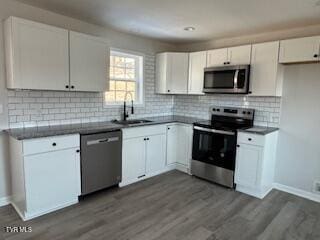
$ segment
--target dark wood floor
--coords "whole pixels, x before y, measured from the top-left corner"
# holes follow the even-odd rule
[[[295,240],[311,239],[320,240],[320,204],[278,191],[272,191],[263,201],[243,194],[223,188],[176,171],[167,173],[121,189],[116,189],[103,192],[90,196],[83,200],[79,204],[26,222],[22,222],[12,207],[8,206],[0,208],[0,225],[1,229],[0,240],[30,239],[35,240],[57,239],[66,240],[76,239],[139,240],[175,240],[179,239],[188,240],[225,240],[229,239],[244,240],[251,240],[255,239],[264,240],[290,239]],[[4,226],[32,226],[32,233],[4,233]]]

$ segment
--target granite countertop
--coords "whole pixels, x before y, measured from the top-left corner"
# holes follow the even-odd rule
[[[246,129],[239,129],[238,132],[244,132],[256,134],[261,135],[266,135],[275,131],[278,131],[279,129],[280,128],[271,127],[257,126],[253,126],[253,127]]]
[[[123,125],[115,123],[110,121],[102,122],[87,123],[77,124],[61,125],[49,126],[36,127],[24,128],[18,128],[3,130],[7,133],[12,137],[18,140],[23,140],[35,138],[54,136],[60,135],[75,134],[90,134],[108,131],[118,130],[123,128],[136,127],[150,125],[170,123],[179,122],[177,123],[193,124],[194,122],[203,121],[203,119],[182,116],[172,115],[167,116],[153,117],[141,118],[141,119],[153,121],[144,123],[132,125]]]

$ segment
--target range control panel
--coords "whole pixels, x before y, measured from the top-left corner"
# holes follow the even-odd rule
[[[228,107],[212,106],[210,109],[211,114],[214,115],[226,116],[237,117],[248,119],[253,119],[254,117],[254,109],[246,108],[240,108]]]

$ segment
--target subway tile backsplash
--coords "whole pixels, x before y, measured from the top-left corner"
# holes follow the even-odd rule
[[[255,109],[255,119],[254,124],[262,126],[277,127],[279,126],[280,117],[280,113],[281,97],[262,97],[242,96],[220,95],[214,95],[192,96],[182,95],[180,96],[175,96],[174,101],[174,114],[179,115],[185,116],[196,117],[206,119],[210,119],[210,115],[209,110],[210,106],[223,106],[236,107],[251,108]]]
[[[22,91],[8,90],[8,98],[9,124],[10,128],[42,126],[77,123],[102,121],[106,121],[114,119],[120,119],[122,111],[122,106],[105,107],[103,93],[67,92],[43,91]],[[143,106],[136,107],[133,118],[140,118],[152,116],[160,116],[173,114],[187,116],[209,119],[209,107],[213,105],[224,106],[247,107],[256,109],[255,122],[256,125],[270,126],[279,126],[280,104],[281,98],[275,97],[250,97],[223,95],[190,96],[184,95],[172,96],[155,94],[155,56],[151,55],[145,55],[145,81],[144,86],[145,94],[144,96],[145,102]]]
[[[10,128],[25,127],[41,126],[65,124],[89,122],[106,121],[114,119],[120,119],[122,111],[122,106],[105,106],[103,93],[68,92],[44,91],[21,91],[9,90],[8,93],[9,124]],[[144,84],[145,93],[144,97],[145,101],[144,105],[135,108],[135,114],[131,117],[140,118],[152,116],[156,116],[169,115],[173,113],[173,96],[155,94],[155,56],[151,55],[145,55]]]

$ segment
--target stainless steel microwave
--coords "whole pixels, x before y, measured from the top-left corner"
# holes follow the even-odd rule
[[[234,66],[213,67],[204,69],[204,87],[203,92],[207,93],[242,94],[248,94],[249,90],[250,65],[238,65]]]

